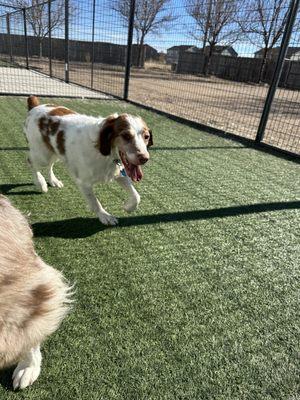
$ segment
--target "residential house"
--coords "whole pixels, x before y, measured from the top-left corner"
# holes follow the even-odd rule
[[[214,48],[214,49],[212,54],[215,55],[228,56],[233,57],[237,57],[238,55],[238,54],[234,49],[232,46],[228,46],[216,45]],[[206,46],[205,49],[205,53],[206,55],[209,51],[209,46]]]
[[[183,52],[203,54],[203,49],[201,49],[195,46],[189,45],[182,45],[178,46],[174,46],[168,49],[167,50],[166,63],[169,64],[176,64],[178,63],[179,55],[182,51]],[[220,55],[224,56],[237,57],[238,53],[236,52],[232,46],[226,46],[216,45],[214,48],[213,55]],[[206,46],[204,51],[206,55],[209,51],[209,46]]]
[[[193,53],[201,52],[201,48],[200,50],[198,47],[190,45],[180,45],[176,46],[172,46],[171,48],[167,49],[166,62],[168,64],[177,64],[180,52],[184,52],[187,51]]]
[[[300,59],[300,47],[291,47],[293,46],[289,47],[288,48],[286,55],[286,59],[288,59],[292,61],[299,61]],[[267,57],[268,60],[277,60],[279,54],[280,48],[281,47],[275,47],[273,48],[268,50]],[[254,53],[254,57],[257,58],[263,58],[264,53],[265,49],[260,49]]]

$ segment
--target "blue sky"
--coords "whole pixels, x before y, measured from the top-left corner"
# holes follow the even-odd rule
[[[170,46],[188,44],[201,47],[201,42],[192,38],[189,32],[195,31],[195,27],[194,20],[186,13],[184,0],[169,0],[167,13],[172,10],[173,14],[177,17],[176,21],[172,22],[167,29],[162,29],[160,33],[155,35],[150,33],[146,38],[146,43],[161,51],[165,52]],[[116,12],[111,9],[111,0],[96,0],[95,40],[111,42],[121,44],[127,44],[127,30],[124,26],[123,20]],[[71,38],[79,40],[92,40],[92,0],[76,0],[76,14],[73,18],[70,29]],[[259,46],[253,46],[250,42],[238,41],[233,46],[240,56],[253,57],[254,52],[259,49]]]
[[[195,24],[193,19],[187,13],[185,7],[185,0],[170,0],[167,6],[168,10],[165,12],[171,12],[178,18],[167,27],[161,30],[160,33],[155,35],[150,33],[146,38],[146,43],[152,46],[159,51],[165,51],[170,47],[177,45],[192,45],[200,47],[203,45],[200,40],[195,40],[190,34],[190,32],[195,32]],[[112,0],[96,0],[95,37],[95,41],[103,41],[121,44],[127,44],[127,30],[121,16],[111,9]],[[70,39],[92,41],[92,8],[93,0],[72,0],[76,11],[71,19],[70,30]],[[260,48],[260,45],[255,46],[245,39],[237,41],[233,45],[234,49],[238,52],[239,56],[249,57],[253,57],[254,52]],[[64,29],[61,27],[53,32],[53,37],[64,37]],[[3,30],[4,21],[3,17],[0,26]],[[223,42],[218,44],[227,44]]]
[[[184,0],[169,0],[167,13],[171,11],[178,18],[166,28],[162,29],[160,33],[155,35],[150,33],[146,38],[146,43],[152,46],[159,51],[166,51],[170,46],[188,44],[201,47],[202,43],[194,39],[188,32],[195,32],[195,24],[193,19],[186,13]],[[111,42],[121,44],[127,44],[127,30],[124,26],[123,20],[116,12],[111,9],[111,1],[107,0],[96,0],[95,40]],[[71,26],[71,37],[78,40],[91,40],[92,24],[92,0],[85,1],[83,0],[77,0],[76,3],[77,12],[73,19]],[[240,41],[232,45],[241,56],[253,57],[253,53],[260,48],[258,46],[254,46],[247,42]]]

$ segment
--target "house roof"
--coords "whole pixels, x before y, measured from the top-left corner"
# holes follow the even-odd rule
[[[214,53],[220,53],[225,50],[227,50],[233,55],[237,56],[239,54],[230,46],[224,46],[218,45],[214,47]],[[186,51],[191,48],[192,48],[196,50],[196,48],[199,52],[203,50],[193,45],[176,45],[178,46],[173,46],[167,49],[167,51],[172,50],[177,50]],[[210,46],[206,46],[206,49],[210,48],[208,47]]]
[[[237,56],[238,54],[234,49],[232,46],[228,46],[216,45],[214,48],[214,53],[221,53],[225,50],[227,50],[233,55]],[[209,47],[210,46],[206,46],[205,49],[208,49]]]
[[[178,46],[173,46],[167,49],[167,51],[172,50],[188,51],[189,49],[193,49],[193,52],[201,52],[204,50],[202,49],[197,47],[193,45],[176,45]],[[215,54],[219,54],[226,50],[233,56],[238,56],[238,54],[234,49],[232,46],[226,46],[216,45],[214,48],[214,52]],[[206,46],[205,49],[209,49],[209,46]]]
[[[153,51],[158,52],[155,48],[147,44],[142,45],[144,46],[144,48],[152,49]],[[136,47],[139,45],[137,44],[132,44],[132,47]]]
[[[192,47],[196,47],[192,45],[176,45],[178,46],[173,46],[167,49],[167,51],[170,50],[186,50]]]
[[[292,47],[288,47],[286,58],[289,58],[294,54],[300,51],[300,47],[294,47],[290,46]],[[276,48],[269,49],[268,54],[269,57],[274,57],[278,55],[280,50],[280,47],[274,47]],[[257,55],[263,55],[264,49],[260,49],[253,54]]]

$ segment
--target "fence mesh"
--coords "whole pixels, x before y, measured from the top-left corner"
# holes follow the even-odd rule
[[[21,11],[16,11],[6,14],[2,15],[0,18],[1,40],[0,44],[1,46],[1,66],[13,67],[22,66],[26,66],[26,63],[24,55],[25,41],[23,15]]]
[[[50,4],[50,22],[51,26],[54,25],[50,31],[51,37],[51,43],[49,43],[50,39],[48,33],[45,43],[45,49],[47,49],[47,53],[48,57],[44,61],[44,72],[47,73],[47,68],[53,77],[64,80],[65,78],[65,48],[64,44],[65,32],[65,9],[63,1],[52,1]],[[53,21],[54,17],[58,11],[61,18],[57,24]],[[49,6],[45,5],[44,9],[44,13],[49,13]]]
[[[280,79],[280,84],[275,94],[265,132],[264,138],[264,142],[281,149],[288,150],[293,153],[300,153],[300,118],[299,114],[300,106],[300,22],[300,12],[298,11],[287,53],[284,63]]]
[[[158,0],[136,0],[129,88],[129,100],[215,128],[251,139],[255,139],[270,85],[273,79],[291,2],[286,0]],[[0,93],[52,95],[105,98],[105,94],[122,97],[124,90],[130,4],[131,0],[89,0],[82,2],[69,0],[66,13],[66,0],[51,0],[23,10],[2,9],[0,20]],[[295,153],[300,153],[299,91],[300,87],[300,17],[298,13],[276,93],[271,109],[263,141],[268,144]],[[68,22],[68,39],[66,29],[66,18]],[[69,56],[67,61],[66,48]]]
[[[159,35],[149,33],[146,41],[159,51],[166,54],[161,56],[163,60],[146,60],[144,69],[140,71],[132,69],[130,84],[130,98],[136,101],[206,125],[254,139],[256,135],[268,89],[275,68],[276,58],[269,57],[262,69],[263,55],[260,49],[264,47],[263,36],[250,31],[263,29],[257,4],[261,3],[263,15],[270,15],[273,6],[272,2],[245,1],[241,3],[233,0],[223,1],[213,1],[189,0],[185,2],[175,0],[166,4],[165,15],[173,15],[173,19]],[[277,24],[283,23],[288,9],[288,2],[286,1],[277,17]],[[290,108],[286,106],[286,112],[281,118],[289,119]],[[206,22],[211,25],[204,40]],[[274,47],[278,48],[282,42],[280,35]],[[208,18],[209,7],[212,15]]]
[[[83,71],[89,68],[85,63],[83,70],[70,63],[77,57],[76,49],[80,47],[82,52],[86,49],[86,45],[74,47],[73,43],[79,42],[70,35],[76,34],[76,29],[81,30],[81,41],[84,41],[89,25],[85,17],[85,13],[78,7],[70,3],[69,24],[70,37],[69,44],[70,59],[69,72],[70,83],[66,83],[65,52],[66,45],[65,36],[65,0],[55,0],[47,2],[43,2],[35,7],[30,7],[25,10],[26,32],[25,36],[24,9],[2,13],[0,20],[0,93],[11,94],[34,94],[46,96],[56,96],[89,97],[102,98],[107,97],[101,93],[90,90],[90,85],[86,83],[82,86],[72,84],[72,79],[74,83],[80,83]],[[7,27],[7,20],[9,20],[9,31]],[[50,20],[49,17],[49,3],[50,5]],[[92,39],[87,38],[87,43]]]
[[[70,81],[89,88],[118,96],[123,96],[125,58],[126,54],[127,28],[123,27],[119,17],[111,10],[110,1],[103,0],[81,3],[77,3],[70,7],[70,28],[69,53],[70,63],[69,67],[70,73]]]

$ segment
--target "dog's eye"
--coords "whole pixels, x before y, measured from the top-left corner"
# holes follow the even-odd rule
[[[131,135],[129,133],[126,133],[122,134],[123,139],[126,141],[130,141],[131,139]]]
[[[145,134],[144,136],[145,140],[147,140],[151,137],[150,136],[149,134]]]

